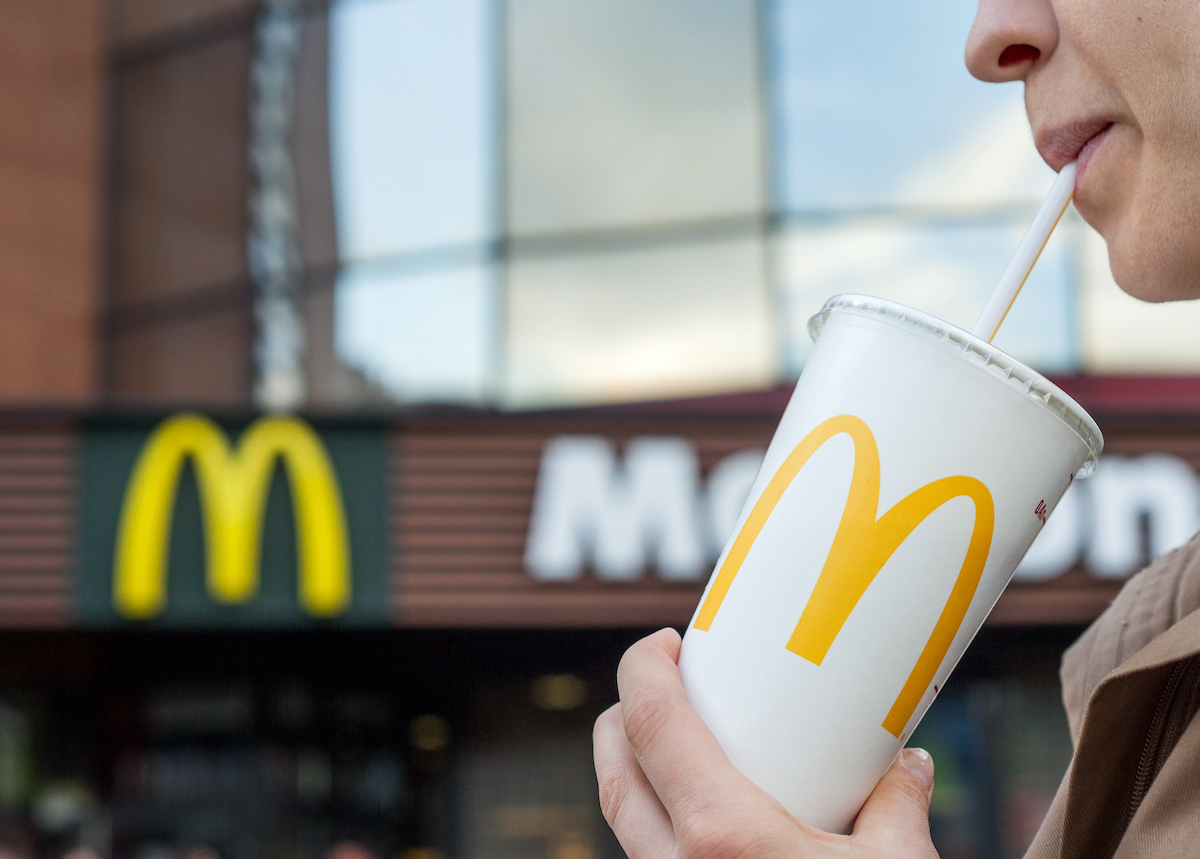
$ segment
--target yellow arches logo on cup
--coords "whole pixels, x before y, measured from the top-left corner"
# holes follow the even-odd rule
[[[878,518],[880,475],[878,448],[872,432],[862,419],[847,414],[828,419],[811,431],[792,451],[768,483],[736,537],[699,610],[693,627],[707,632],[748,553],[780,499],[812,454],[834,436],[845,432],[854,442],[855,459],[847,502],[830,551],[807,604],[787,644],[787,649],[819,666],[848,617],[882,567],[917,526],[942,505],[957,497],[969,497],[975,504],[975,522],[965,558],[948,599],[917,662],[881,726],[898,739],[934,677],[962,623],[980,581],[993,538],[994,504],[990,490],[978,479],[960,475],[938,479],[914,491]]]
[[[198,414],[180,414],[163,421],[149,437],[128,481],[118,527],[114,563],[113,601],[119,613],[130,619],[155,617],[166,606],[167,560],[177,485],[186,458],[192,458],[201,502],[206,551],[207,589],[216,601],[228,604],[246,603],[257,594],[263,521],[270,484],[277,458],[287,467],[293,500],[297,547],[299,603],[308,614],[318,617],[336,616],[347,608],[351,598],[349,544],[345,510],[335,471],[321,439],[308,424],[294,417],[272,416],[258,419],[245,430],[236,449],[231,447],[223,430],[210,419]]]

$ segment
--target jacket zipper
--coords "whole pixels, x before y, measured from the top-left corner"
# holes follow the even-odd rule
[[[1161,694],[1140,756],[1126,813],[1126,827],[1128,827],[1160,768],[1160,752],[1169,742],[1171,748],[1177,742],[1189,720],[1184,720],[1180,725],[1178,719],[1168,722],[1172,707],[1178,695],[1180,685],[1193,660],[1183,660],[1174,665]]]

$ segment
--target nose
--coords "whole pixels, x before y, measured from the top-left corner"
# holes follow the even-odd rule
[[[1058,41],[1058,26],[1051,0],[980,0],[976,17],[968,37],[965,56],[968,69],[973,76],[988,82],[1022,80],[1040,63],[1044,63],[1054,51]]]

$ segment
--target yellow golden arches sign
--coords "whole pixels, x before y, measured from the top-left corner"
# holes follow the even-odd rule
[[[994,503],[990,492],[982,482],[969,476],[952,476],[935,481],[906,496],[878,519],[880,466],[877,443],[866,423],[851,414],[828,419],[808,434],[792,451],[764,489],[734,541],[694,621],[694,628],[707,631],[748,553],[783,494],[812,454],[831,437],[844,432],[854,441],[855,459],[847,502],[830,551],[807,604],[787,644],[786,648],[819,666],[852,611],[882,567],[919,524],[950,499],[966,496],[975,503],[975,521],[965,559],[943,610],[915,666],[881,726],[898,738],[932,681],[962,623],[980,580],[990,549],[994,526]]]
[[[349,548],[345,511],[336,475],[322,442],[310,426],[294,417],[262,417],[245,430],[236,449],[232,449],[223,430],[210,419],[198,414],[180,414],[161,423],[149,437],[132,472],[124,497],[117,533],[114,559],[113,600],[118,613],[130,619],[155,617],[165,607],[167,566],[172,516],[181,471],[188,456],[193,460],[203,514],[208,592],[219,602],[233,604],[251,601],[258,591],[261,541],[267,496],[277,457],[286,466],[292,489],[297,546],[299,603],[307,613],[319,617],[337,616],[349,605],[351,593]]]

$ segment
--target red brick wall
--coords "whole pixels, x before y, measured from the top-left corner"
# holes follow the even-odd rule
[[[100,301],[104,165],[106,4],[101,0],[0,0],[0,193],[0,401],[11,403],[82,402],[97,390],[98,312]]]

